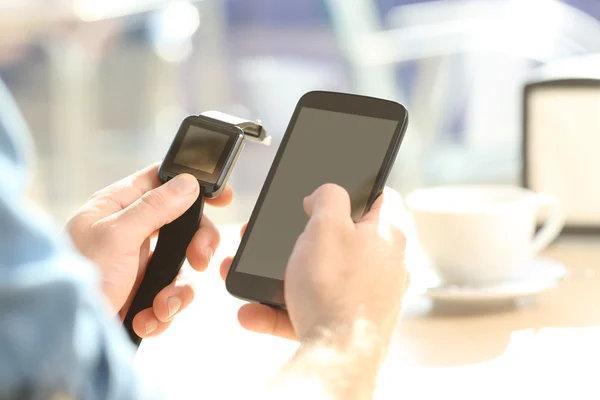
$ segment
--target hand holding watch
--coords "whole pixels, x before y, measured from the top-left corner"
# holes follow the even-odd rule
[[[195,116],[189,116],[183,120],[173,141],[159,169],[160,182],[165,183],[177,175],[183,173],[188,173],[196,177],[200,185],[200,193],[197,200],[182,216],[160,229],[157,243],[143,279],[138,289],[125,318],[123,324],[132,342],[138,347],[142,340],[133,330],[133,318],[141,311],[151,307],[157,294],[174,280],[185,261],[187,248],[200,223],[205,198],[214,198],[221,194],[247,140],[267,145],[271,143],[261,123],[245,120],[215,111],[211,111]]]

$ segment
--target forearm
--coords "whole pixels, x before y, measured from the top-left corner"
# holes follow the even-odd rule
[[[334,330],[324,330],[319,334],[302,344],[294,356],[276,377],[269,389],[270,398],[333,400],[341,399],[348,400],[370,399],[375,389],[377,375],[382,360],[387,350],[387,342],[383,340],[377,328],[366,322],[360,321],[351,326],[338,327]]]
[[[0,82],[0,198],[0,398],[39,399],[71,397],[84,399],[134,399],[145,398],[141,381],[132,364],[133,350],[117,323],[108,317],[97,286],[97,278],[91,265],[74,252],[68,240],[57,234],[58,227],[37,209],[29,207],[24,193],[29,175],[24,164],[27,152],[21,142],[28,136],[24,124],[4,85]]]
[[[133,366],[133,352],[119,326],[108,318],[94,280],[86,277],[91,268],[82,260],[75,256],[53,252],[46,255],[41,252],[41,247],[31,246],[33,256],[20,262],[0,262],[0,349],[0,398],[49,398],[61,395],[93,399],[115,399],[150,398]],[[0,244],[0,250],[7,249]]]

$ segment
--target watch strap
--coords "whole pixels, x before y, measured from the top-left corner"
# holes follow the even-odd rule
[[[140,345],[142,339],[133,331],[133,319],[139,312],[152,307],[156,295],[163,289],[172,283],[178,274],[185,260],[188,246],[199,227],[202,215],[205,195],[201,186],[200,193],[196,201],[185,213],[171,223],[165,225],[160,229],[157,242],[153,253],[149,261],[143,278],[123,322],[125,328],[131,340],[136,346]]]

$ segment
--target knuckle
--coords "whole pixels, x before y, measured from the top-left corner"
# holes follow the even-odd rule
[[[347,196],[347,191],[341,186],[337,184],[331,183],[325,183],[319,187],[319,192],[326,196]]]
[[[194,298],[196,293],[196,285],[192,283],[188,283],[184,288],[184,294],[191,302]]]
[[[97,230],[98,240],[104,243],[113,244],[118,244],[120,241],[122,231],[116,223],[112,222],[110,223],[101,223],[96,226]]]
[[[89,195],[88,201],[103,200],[108,197],[112,197],[116,193],[118,193],[123,190],[129,187],[122,180],[111,185],[97,191],[90,196]]]
[[[211,228],[212,239],[212,243],[216,246],[219,246],[221,241],[221,234],[219,230],[216,226],[213,225]]]
[[[152,209],[156,211],[160,211],[165,207],[166,203],[166,199],[164,195],[160,191],[156,190],[152,190],[145,193],[141,198],[141,202]]]
[[[108,188],[105,188],[95,192],[88,197],[87,201],[93,201],[103,197],[106,196],[107,192],[108,192]]]
[[[342,223],[339,219],[332,215],[326,212],[320,212],[319,214],[315,215],[312,221],[315,228],[318,233],[325,234],[338,234],[346,231],[347,225]]]
[[[332,219],[330,214],[324,211],[319,211],[321,212],[313,214],[311,219],[316,227],[322,229],[330,227],[332,223]]]
[[[69,219],[65,225],[65,231],[70,235],[75,237],[79,236],[83,232],[84,232],[89,225],[79,213]]]
[[[342,189],[338,184],[332,183],[325,183],[320,186],[320,190],[325,191],[334,191]]]

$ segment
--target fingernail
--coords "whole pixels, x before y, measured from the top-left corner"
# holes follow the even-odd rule
[[[148,321],[145,326],[145,331],[146,335],[148,335],[155,331],[158,327],[158,322],[156,319],[152,319]]]
[[[204,249],[204,253],[207,260],[207,264],[208,262],[209,264],[213,256],[213,251],[211,247],[208,247]]]
[[[180,309],[181,305],[181,301],[179,297],[176,296],[168,298],[167,302],[168,308],[168,314],[169,312],[168,318],[170,318],[174,316],[176,312]]]
[[[172,188],[179,193],[183,195],[188,195],[193,194],[196,190],[198,184],[196,180],[193,176],[187,174],[183,174],[177,176],[169,181],[167,184]]]

